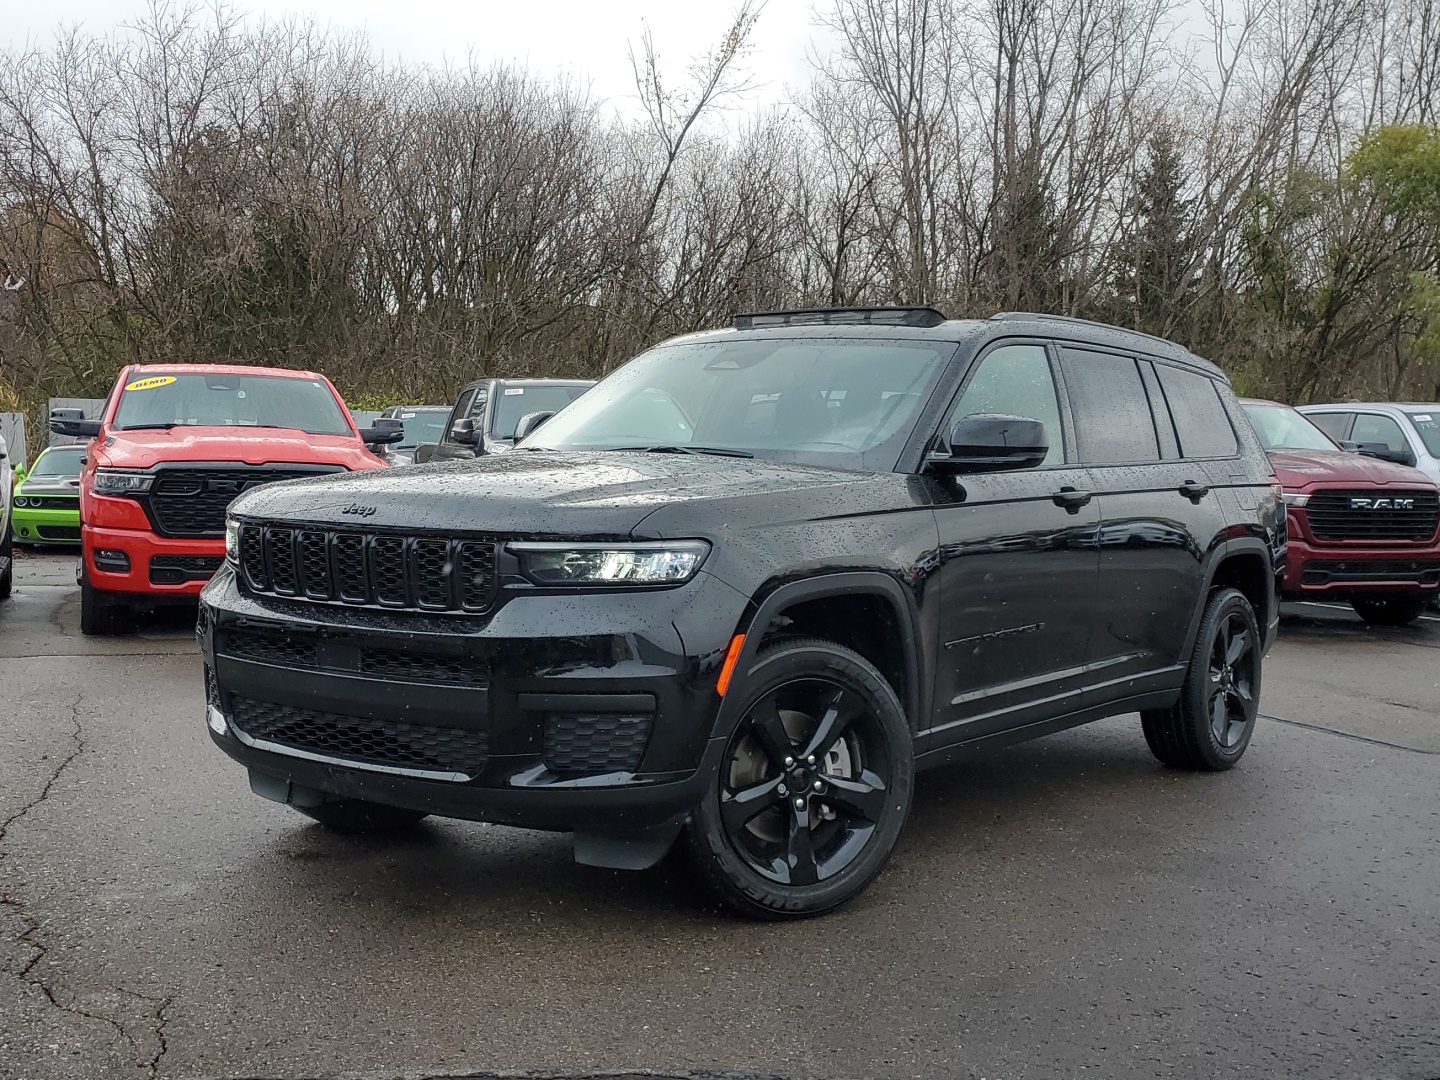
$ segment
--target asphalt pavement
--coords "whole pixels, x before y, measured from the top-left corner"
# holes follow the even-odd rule
[[[677,865],[632,874],[575,866],[565,837],[433,819],[402,838],[344,838],[249,793],[243,773],[208,742],[192,611],[153,619],[135,636],[100,641],[80,636],[72,556],[24,554],[13,601],[0,605],[0,1076],[6,1079],[403,1077],[492,1074],[928,1078],[1169,1077],[1440,1078],[1440,617],[1403,630],[1368,629],[1343,608],[1290,608],[1265,669],[1261,722],[1242,766],[1223,776],[1167,772],[1149,756],[1135,716],[1117,718],[921,776],[911,822],[891,866],[859,900],[829,918],[788,925],[748,924],[713,908]]]

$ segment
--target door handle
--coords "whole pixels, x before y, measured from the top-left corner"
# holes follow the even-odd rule
[[[1055,505],[1062,507],[1072,514],[1077,512],[1091,501],[1092,495],[1091,491],[1079,490],[1067,485],[1063,487],[1052,495],[1052,499]]]
[[[1209,485],[1190,480],[1186,480],[1177,490],[1196,504],[1209,493],[1210,489]]]

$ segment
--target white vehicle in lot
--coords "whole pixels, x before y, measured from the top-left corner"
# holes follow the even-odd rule
[[[13,539],[11,533],[11,501],[13,477],[8,448],[2,435],[0,438],[0,600],[8,598],[12,590],[13,578]]]
[[[1421,470],[1436,484],[1440,486],[1440,403],[1404,403],[1345,402],[1341,403],[1301,406],[1297,409],[1338,442],[1353,444],[1363,452]]]

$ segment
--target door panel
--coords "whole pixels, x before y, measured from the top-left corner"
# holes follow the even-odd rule
[[[946,420],[944,430],[971,414],[1002,414],[1040,420],[1051,442],[1045,465],[1033,469],[936,478],[946,495],[935,506],[941,547],[939,647],[936,668],[934,744],[969,739],[1079,708],[1097,567],[1096,533],[1099,519],[1088,472],[1066,462],[1072,452],[1048,349],[1041,343],[1005,343],[984,354]]]

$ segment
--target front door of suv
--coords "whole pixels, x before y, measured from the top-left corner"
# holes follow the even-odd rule
[[[1203,375],[1163,363],[1157,366],[1146,359],[1087,346],[1067,345],[1061,349],[1065,382],[1074,416],[1080,460],[1091,469],[1100,513],[1098,595],[1087,663],[1091,693],[1086,704],[1096,704],[1173,687],[1203,586],[1205,556],[1226,526],[1220,491],[1230,473],[1224,462],[1238,453],[1238,441],[1212,381]],[[1184,457],[1169,408],[1174,408],[1187,437]]]
[[[1044,423],[1051,447],[1043,465],[1031,469],[936,478],[945,495],[936,510],[941,550],[939,640],[935,690],[936,722],[931,745],[967,740],[1078,709],[1096,584],[1098,512],[1087,470],[1074,465],[1050,353],[1042,342],[1001,343],[982,355],[941,428],[946,433],[966,415],[990,413],[1026,417]]]

